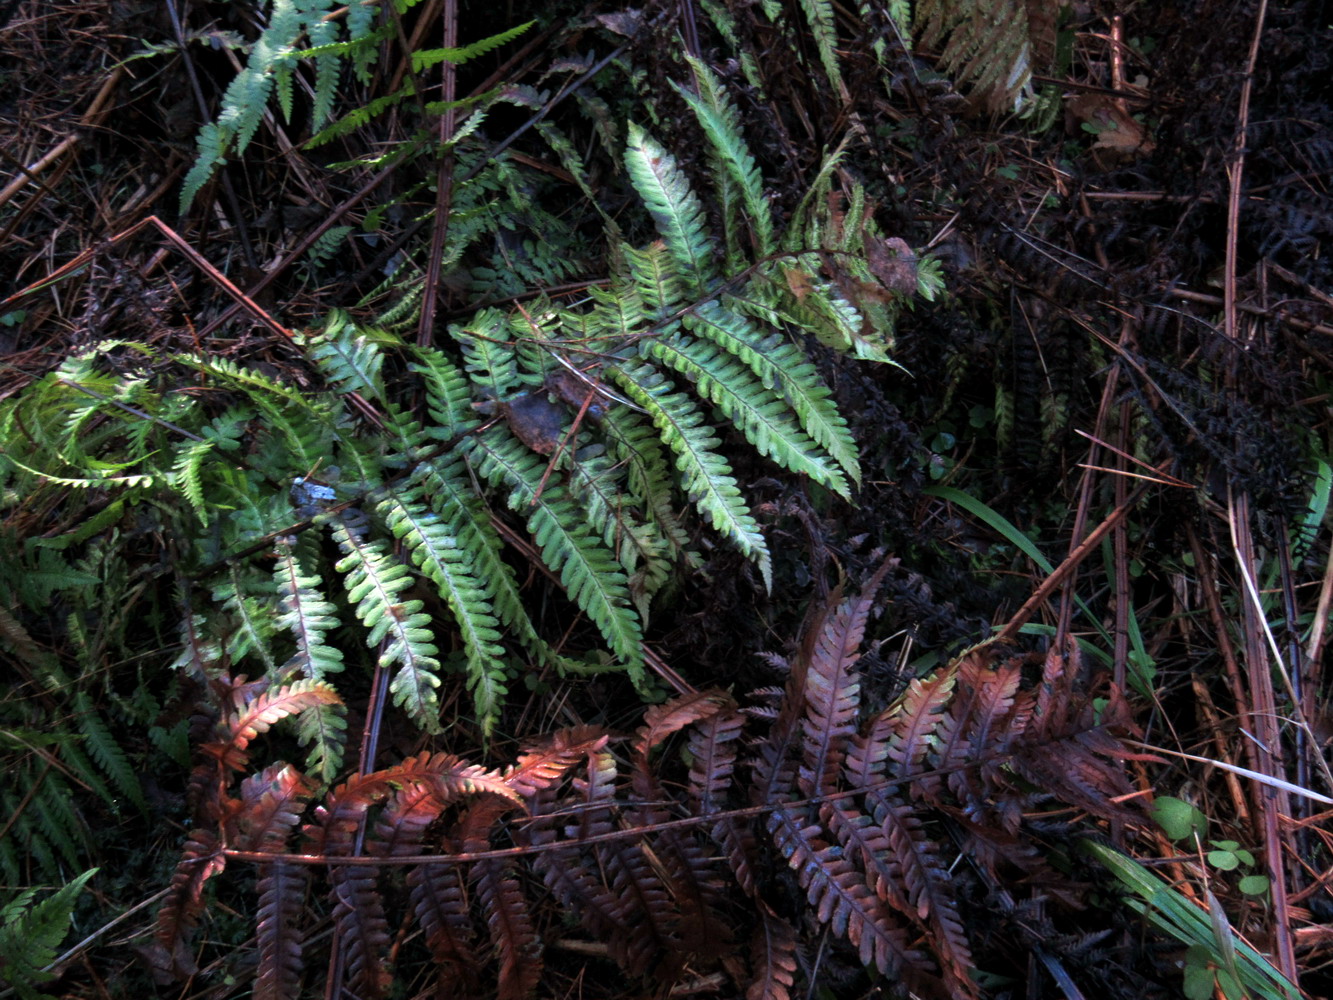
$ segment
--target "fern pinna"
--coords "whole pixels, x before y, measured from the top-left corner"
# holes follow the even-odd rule
[[[1076,643],[1053,647],[1043,656],[1005,656],[985,644],[910,686],[887,708],[865,718],[857,666],[879,584],[895,564],[887,560],[858,597],[833,596],[810,616],[776,711],[741,710],[731,693],[716,689],[691,692],[649,709],[632,739],[587,726],[560,731],[524,753],[507,769],[486,769],[449,754],[426,752],[324,789],[289,765],[276,763],[246,776],[251,742],[283,716],[306,711],[334,696],[319,682],[213,681],[201,717],[207,730],[193,784],[197,819],[148,952],[162,981],[194,972],[191,932],[209,905],[204,885],[229,865],[252,861],[258,868],[256,996],[295,997],[310,959],[309,873],[325,874],[332,921],[355,995],[386,996],[412,923],[421,927],[422,954],[436,965],[438,995],[529,997],[541,981],[546,942],[570,916],[626,973],[666,982],[718,962],[750,997],[789,998],[798,966],[795,926],[814,919],[848,941],[861,961],[923,996],[979,996],[974,941],[961,914],[980,880],[1041,883],[1056,875],[1036,846],[1071,832],[1075,821],[1134,822],[1116,728],[1125,724],[1122,701],[1100,681],[1084,686]],[[802,912],[771,869],[789,866],[809,908]]]

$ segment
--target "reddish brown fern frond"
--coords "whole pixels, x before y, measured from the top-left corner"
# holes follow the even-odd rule
[[[746,992],[746,1000],[789,1000],[797,965],[796,951],[797,943],[796,932],[789,923],[772,912],[766,904],[760,903],[758,910],[759,921],[752,936],[751,955],[753,978]]]
[[[303,934],[300,925],[307,879],[304,867],[277,862],[258,866],[259,907],[257,917],[258,967],[254,995],[265,1000],[296,996],[301,982]],[[285,852],[288,841],[315,786],[289,765],[273,765],[241,782],[241,798],[244,808],[236,822],[236,845],[245,849],[267,853]]]
[[[259,959],[253,996],[262,1000],[281,1000],[299,995],[303,961],[304,934],[299,920],[304,907],[307,876],[305,867],[281,862],[259,866],[257,928]]]
[[[832,846],[824,840],[822,827],[817,824],[802,826],[789,811],[781,808],[774,811],[768,822],[776,846],[796,873],[820,922],[829,926],[836,935],[845,936],[857,949],[862,963],[876,966],[883,974],[919,981],[928,978],[929,961],[924,954],[910,947],[905,933],[880,898],[869,887],[864,876],[843,853],[841,847]]]
[[[670,828],[657,833],[652,846],[662,866],[660,871],[678,909],[675,923],[679,929],[681,949],[689,953],[709,957],[727,950],[731,937],[730,929],[716,913],[721,901],[722,875],[697,839],[697,833]],[[639,804],[629,814],[636,826],[647,829],[674,817],[663,803],[668,801],[650,761],[653,750],[672,734],[734,710],[735,702],[727,692],[713,689],[680,696],[648,710],[634,744],[634,765],[631,788]]]
[[[801,672],[804,676],[803,762],[798,773],[798,786],[806,796],[823,795],[835,790],[839,780],[848,743],[855,734],[860,702],[859,674],[855,672],[870,610],[890,564],[887,560],[872,577],[859,597],[849,599],[835,608],[832,604],[823,616],[812,646],[801,654],[808,661]]]
[[[191,832],[184,847],[166,898],[158,914],[157,925],[153,943],[143,950],[157,982],[164,984],[193,975],[198,970],[189,948],[189,940],[203,910],[202,892],[207,881],[225,868],[225,859],[220,850],[217,835],[210,831],[199,829]]]
[[[474,995],[479,988],[481,964],[475,949],[475,936],[461,867],[453,864],[424,864],[412,868],[407,877],[410,907],[425,935],[426,944],[436,964],[440,985],[450,988],[447,995],[460,996]]]
[[[728,792],[733,782],[737,755],[737,745],[746,719],[740,712],[718,712],[691,728],[688,743],[691,765],[689,776],[689,803],[694,816],[708,816],[725,810],[729,807]],[[710,828],[709,835],[720,846],[738,884],[746,895],[755,897],[756,889],[753,871],[755,842],[751,826],[725,816]]]
[[[497,861],[482,861],[475,864],[473,876],[486,919],[488,929],[499,963],[498,1000],[523,1000],[533,994],[540,980],[543,968],[541,943],[534,926],[528,903],[513,869]]]
[[[231,692],[230,705],[217,727],[221,733],[221,738],[202,747],[203,752],[216,759],[226,771],[241,771],[248,765],[247,746],[256,738],[282,719],[315,706],[341,704],[341,700],[332,686],[317,680],[299,680],[275,689],[264,690],[261,683],[242,684],[243,678],[239,678]]]

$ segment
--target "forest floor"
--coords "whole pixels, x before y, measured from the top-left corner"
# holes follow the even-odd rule
[[[0,649],[14,681],[0,697],[0,846],[6,906],[0,963],[21,995],[208,997],[323,993],[347,976],[362,996],[805,996],[1210,997],[1333,996],[1333,680],[1325,669],[1333,571],[1328,505],[1333,486],[1333,198],[1333,12],[1320,0],[1079,4],[1047,22],[1039,4],[977,4],[1000,26],[988,44],[959,52],[925,13],[910,32],[880,4],[512,5],[500,12],[452,0],[367,4],[98,0],[1,1],[0,374]],[[510,667],[487,719],[470,644],[443,598],[416,599],[428,568],[384,607],[441,629],[440,734],[390,710],[378,666],[342,634],[349,774],[381,774],[375,789],[260,770],[238,791],[250,739],[266,764],[293,750],[293,736],[258,739],[280,716],[319,709],[268,661],[271,697],[295,699],[242,738],[268,654],[236,637],[250,614],[238,579],[287,543],[276,529],[243,559],[192,505],[220,504],[208,490],[153,493],[173,471],[104,431],[110,409],[77,418],[38,395],[61,381],[156,428],[212,441],[246,397],[223,386],[227,364],[343,406],[373,452],[398,408],[432,421],[441,405],[403,358],[469,330],[460,371],[496,328],[522,356],[523,327],[601,307],[668,230],[625,158],[636,123],[693,185],[720,275],[673,315],[688,327],[786,256],[784,319],[855,439],[860,482],[796,474],[738,420],[713,439],[767,548],[762,559],[728,539],[687,480],[678,514],[661,515],[676,558],[599,619],[526,513],[503,495],[465,430],[431,439],[437,453],[461,447],[532,641],[495,606]],[[400,807],[416,756],[432,752],[479,766],[431,763],[533,812],[594,794],[599,767],[611,767],[605,818],[510,827],[493,806],[438,805],[416,833],[445,854],[516,848],[457,880],[468,944],[451,953],[423,916],[425,948],[407,918],[414,875],[380,890],[350,880],[266,910],[263,884],[286,868],[237,855],[206,897],[198,871],[275,800],[296,812],[262,853],[335,835],[337,803],[357,802],[345,853]],[[340,317],[382,335],[390,384],[380,400],[319,368],[301,339]],[[460,412],[504,421],[546,466],[534,508],[582,424],[607,436],[590,395],[557,412],[550,441],[516,414],[517,398],[477,391]],[[541,838],[592,836],[642,846],[647,861],[565,860],[606,883],[608,913],[579,922]],[[695,96],[716,80],[766,189],[764,211],[728,186]],[[800,324],[799,307],[825,293],[877,319],[877,338],[837,343]],[[369,46],[273,60],[268,75],[231,89],[289,16],[296,50],[383,28]],[[274,445],[262,407],[235,418],[231,467],[262,471]],[[918,776],[899,799],[851,772],[869,746]],[[19,916],[90,868],[100,869],[53,930]],[[641,632],[643,683],[609,668],[623,623]],[[19,978],[23,934],[51,962],[72,919],[53,980]],[[283,920],[302,927],[305,964],[262,956]],[[380,894],[394,920],[358,944],[359,893]],[[318,555],[331,567],[357,532],[291,501],[332,532]],[[1032,73],[1018,94],[1000,63],[1015,38],[1029,49]],[[762,249],[764,213],[819,244]],[[558,729],[542,779],[504,771]],[[731,812],[685,847],[671,830],[710,809]],[[843,859],[857,822],[880,831],[855,866]],[[337,616],[375,631],[355,595],[335,598]],[[187,633],[227,622],[211,655]],[[79,440],[110,447],[73,474]],[[674,899],[629,907],[630,887]],[[495,928],[520,908],[532,931]],[[847,821],[835,791],[863,796]],[[268,622],[291,609],[269,593]]]

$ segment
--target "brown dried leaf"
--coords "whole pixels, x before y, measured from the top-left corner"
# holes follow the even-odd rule
[[[866,261],[871,271],[887,289],[905,295],[913,295],[917,288],[917,258],[908,244],[899,237],[881,239],[867,232],[865,240]]]
[[[567,414],[563,407],[551,401],[544,392],[521,395],[499,404],[499,409],[514,435],[533,451],[543,455],[551,455],[558,449],[564,433],[564,426]]]

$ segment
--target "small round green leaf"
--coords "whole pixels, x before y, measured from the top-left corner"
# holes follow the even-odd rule
[[[1206,856],[1208,863],[1213,867],[1221,871],[1232,871],[1239,867],[1240,862],[1235,854],[1229,851],[1209,851]]]
[[[1173,840],[1184,840],[1197,833],[1202,834],[1207,828],[1207,817],[1199,810],[1189,803],[1171,796],[1158,796],[1153,805],[1153,817],[1162,828],[1167,837]]]
[[[1270,886],[1269,877],[1262,875],[1248,875],[1239,880],[1238,887],[1243,894],[1251,896],[1262,896],[1268,893]]]

